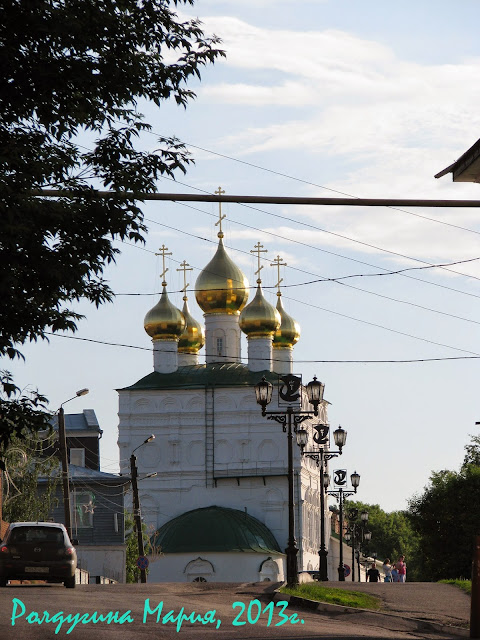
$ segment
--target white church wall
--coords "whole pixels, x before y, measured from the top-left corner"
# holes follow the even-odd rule
[[[244,552],[221,553],[206,552],[204,553],[175,553],[162,555],[150,564],[148,578],[149,582],[191,582],[195,581],[220,582],[257,582],[266,581],[275,582],[284,580],[284,556],[266,553]]]
[[[265,524],[273,533],[282,551],[286,548],[288,539],[287,438],[280,424],[262,417],[252,389],[234,387],[211,390],[199,389],[119,391],[119,438],[121,473],[130,475],[129,461],[132,450],[153,433],[156,439],[135,451],[139,476],[157,471],[157,477],[140,481],[139,486],[142,515],[150,530],[159,528],[173,518],[192,509],[215,505],[245,510]],[[306,512],[303,507],[305,488],[318,490],[318,469],[312,460],[301,457],[299,448],[294,443],[296,536],[299,548],[299,570],[306,570],[311,564],[315,570],[318,564],[319,514],[318,498],[307,498]],[[210,454],[206,442],[206,402],[209,395],[213,398],[213,415],[210,419],[214,445]],[[305,533],[305,513],[311,513],[317,523],[310,532]],[[326,420],[325,408],[321,408],[321,415],[314,422]],[[208,455],[212,455],[210,472],[206,467]],[[311,419],[301,425],[312,425]]]

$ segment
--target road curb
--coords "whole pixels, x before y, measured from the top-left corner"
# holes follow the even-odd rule
[[[428,621],[416,618],[410,618],[394,612],[390,613],[381,612],[332,604],[323,603],[287,594],[281,593],[277,589],[272,595],[272,600],[277,601],[282,600],[299,607],[305,608],[311,611],[336,615],[360,613],[368,618],[370,616],[373,622],[380,619],[392,620],[392,618],[397,618],[412,623],[414,626],[415,630],[432,630],[456,636],[469,638],[470,634],[469,629]]]

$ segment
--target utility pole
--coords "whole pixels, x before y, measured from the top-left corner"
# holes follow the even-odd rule
[[[66,440],[65,417],[63,406],[60,406],[58,413],[59,443],[60,454],[62,469],[62,478],[65,526],[70,540],[72,536],[71,523],[70,496],[68,468],[68,461]]]
[[[130,458],[131,475],[131,479],[133,495],[134,516],[135,526],[137,531],[138,551],[140,557],[144,557],[144,549],[142,525],[138,490],[137,477],[138,473],[136,463],[136,457],[133,452]],[[140,568],[141,583],[147,583],[146,569]]]

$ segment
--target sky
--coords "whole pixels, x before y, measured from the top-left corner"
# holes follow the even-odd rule
[[[202,72],[202,82],[191,85],[198,97],[184,110],[173,104],[139,106],[152,126],[152,134],[141,139],[145,149],[156,149],[156,135],[174,135],[186,143],[196,162],[186,175],[159,181],[159,191],[171,193],[212,193],[220,186],[230,195],[309,196],[349,195],[354,197],[397,198],[480,199],[478,184],[452,183],[450,174],[437,181],[433,176],[454,161],[480,137],[480,83],[479,2],[418,1],[346,0],[198,0],[194,7],[182,8],[181,17],[200,17],[206,33],[218,35],[228,56]],[[324,382],[331,426],[343,425],[349,435],[339,467],[361,473],[358,499],[390,511],[407,508],[409,499],[422,492],[432,471],[459,468],[471,433],[477,435],[480,307],[480,213],[474,209],[285,206],[225,204],[225,246],[252,284],[256,263],[250,251],[258,240],[269,250],[262,273],[266,295],[275,303],[276,271],[267,265],[279,254],[285,260],[283,300],[286,311],[301,324],[302,336],[294,351],[295,369],[307,381],[315,375]],[[144,249],[116,242],[122,253],[105,274],[117,296],[113,303],[98,309],[82,303],[75,308],[85,314],[75,338],[58,336],[23,348],[26,362],[4,362],[24,389],[37,388],[49,398],[52,411],[85,386],[91,393],[65,405],[66,413],[93,407],[103,430],[102,471],[118,472],[117,427],[118,389],[132,384],[152,370],[151,343],[143,328],[143,317],[159,298],[161,262],[154,252],[164,243],[172,253],[167,278],[171,301],[182,306],[180,263],[185,259],[194,269],[189,280],[191,286],[216,249],[217,204],[160,202],[143,205],[149,231]],[[202,314],[190,292],[191,313],[200,321]],[[473,260],[445,268],[417,269],[424,266]],[[401,274],[379,275],[411,268]],[[127,345],[111,346],[87,340]]]

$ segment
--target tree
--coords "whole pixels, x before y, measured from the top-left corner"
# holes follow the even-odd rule
[[[474,539],[480,532],[480,524],[478,506],[480,502],[480,466],[474,461],[479,459],[480,449],[479,437],[473,436],[471,444],[467,445],[465,460],[459,472],[444,470],[432,473],[428,484],[421,495],[414,496],[410,501],[408,514],[413,527],[420,536],[423,560],[423,575],[426,580],[469,578],[471,574],[471,567]]]
[[[44,521],[49,518],[56,504],[55,492],[59,479],[58,468],[59,464],[57,456],[46,458],[42,455],[45,446],[52,443],[56,436],[52,431],[45,439],[41,439],[35,431],[28,434],[23,434],[22,438],[12,437],[10,444],[3,456],[4,470],[4,492],[3,519],[8,522],[23,521]]]
[[[346,501],[345,513],[352,509],[357,509],[359,514],[364,510],[369,512],[368,523],[366,527],[372,534],[371,542],[363,544],[367,555],[375,551],[379,559],[383,560],[388,557],[395,562],[400,555],[405,555],[407,561],[409,582],[421,579],[420,569],[421,567],[419,555],[419,538],[411,525],[407,514],[402,511],[385,512],[379,505],[373,505],[355,501]]]
[[[182,144],[174,138],[159,138],[157,151],[147,154],[135,148],[141,134],[152,129],[138,110],[139,101],[151,101],[158,106],[170,98],[183,108],[195,95],[186,85],[192,78],[200,78],[200,69],[225,53],[217,48],[218,38],[204,36],[199,20],[181,20],[173,10],[179,5],[194,5],[191,0],[15,0],[0,4],[0,221],[0,257],[7,268],[1,280],[0,356],[21,357],[19,347],[29,340],[48,339],[49,332],[76,331],[76,322],[82,317],[71,308],[71,303],[85,298],[97,306],[112,299],[113,294],[102,276],[105,266],[115,260],[118,250],[112,246],[112,239],[142,241],[146,229],[139,203],[142,192],[155,192],[157,179],[164,174],[173,177],[178,170],[185,172],[191,158]],[[62,190],[63,195],[54,199],[34,195],[47,186]],[[85,150],[78,137],[85,132],[97,136],[91,150]],[[107,198],[99,197],[96,188],[109,188],[117,194]]]
[[[0,374],[0,458],[4,455],[10,442],[27,437],[40,430],[51,429],[50,420],[51,416],[46,407],[47,399],[36,390],[24,393],[14,384],[11,375],[3,370]]]
[[[126,583],[138,583],[140,576],[140,571],[136,563],[139,556],[138,543],[138,539],[133,514],[126,510],[124,511],[125,522],[126,563]],[[144,554],[151,556],[151,561],[157,559],[161,554],[160,548],[153,545],[145,523],[142,523],[142,533],[144,545]]]

